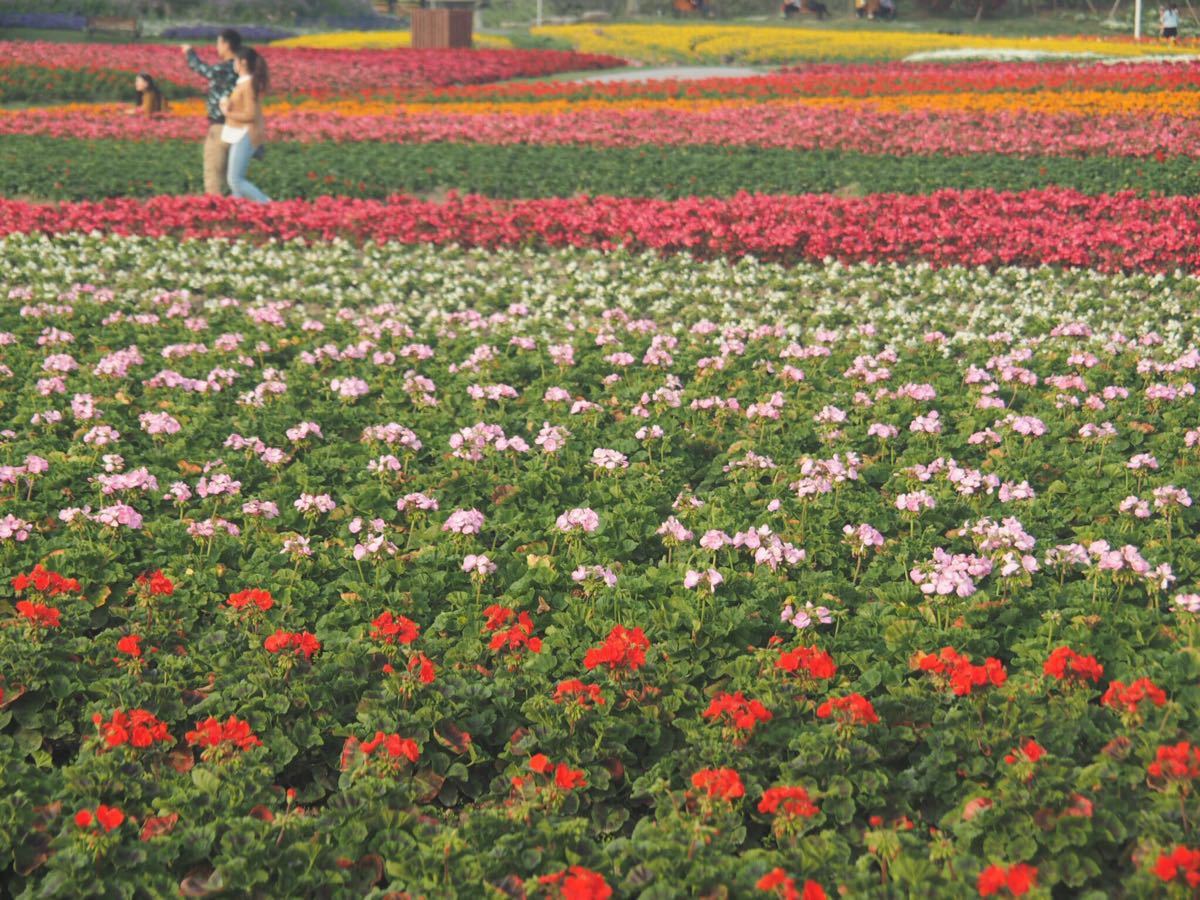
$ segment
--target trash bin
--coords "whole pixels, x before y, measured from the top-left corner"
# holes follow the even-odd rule
[[[429,7],[414,9],[411,14],[411,47],[416,48],[470,48],[472,44],[473,21],[475,4],[474,0],[434,0]]]

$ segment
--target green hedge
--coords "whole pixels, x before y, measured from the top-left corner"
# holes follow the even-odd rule
[[[729,195],[741,191],[772,193],[842,192],[855,194],[880,192],[923,193],[942,188],[1020,190],[1059,185],[1097,194],[1129,189],[1142,193],[1185,194],[1200,193],[1200,162],[1180,157],[1161,162],[1108,157],[1023,159],[991,155],[955,157],[879,157],[847,153],[708,147],[651,147],[630,149],[542,146],[488,146],[464,144],[279,144],[270,144],[265,161],[253,164],[249,176],[272,197],[311,197],[330,193],[372,197],[449,189],[505,197],[569,196],[578,193],[665,197]],[[12,136],[0,138],[0,194],[48,199],[71,199],[199,192],[201,185],[201,141],[141,143]]]
[[[103,69],[88,70],[78,69],[54,69],[42,66],[6,65],[0,68],[0,103],[27,102],[36,103],[86,101],[90,102],[134,100],[134,75],[127,71]],[[157,79],[157,83],[168,99],[199,95],[199,91],[193,86],[180,85],[165,79]]]

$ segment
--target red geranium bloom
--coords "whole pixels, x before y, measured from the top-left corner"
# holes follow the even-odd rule
[[[1103,675],[1104,669],[1093,656],[1082,656],[1068,646],[1060,646],[1053,651],[1044,664],[1043,670],[1046,675],[1061,681],[1085,682],[1084,681],[1098,682]]]
[[[432,684],[436,678],[436,669],[433,663],[424,653],[418,652],[409,659],[408,668],[410,672],[416,670],[418,679],[422,684]]]
[[[1171,852],[1162,854],[1158,857],[1154,869],[1155,875],[1163,881],[1168,882],[1181,878],[1190,888],[1194,889],[1200,886],[1200,848],[1193,849],[1182,846],[1176,846]]]
[[[1126,686],[1122,681],[1113,680],[1101,700],[1102,705],[1108,706],[1127,714],[1137,714],[1141,703],[1148,700],[1156,707],[1162,707],[1166,702],[1166,694],[1148,678],[1142,676]]]
[[[765,790],[758,806],[758,812],[765,814],[776,814],[782,809],[784,815],[807,818],[814,816],[819,812],[819,808],[813,803],[806,789],[800,786],[776,786]]]
[[[772,714],[759,700],[747,700],[742,691],[731,694],[722,691],[716,695],[702,715],[706,719],[715,720],[724,718],[732,728],[745,733],[744,737],[747,738],[759,722],[766,722],[772,719]]]
[[[532,619],[527,611],[515,615],[515,611],[493,606],[488,609],[492,611],[501,610],[509,615],[500,620],[499,613],[490,613],[485,609],[488,620],[484,627],[494,632],[488,647],[493,651],[507,651],[518,653],[525,648],[534,653],[540,653],[542,644],[541,639],[533,635],[534,627]],[[503,622],[511,621],[514,614],[517,622],[503,631]]]
[[[956,696],[968,696],[978,687],[1003,685],[1008,677],[1002,662],[989,656],[982,665],[974,665],[969,657],[959,653],[950,647],[944,647],[935,654],[920,654],[916,661],[916,666],[922,670],[941,677]]]
[[[11,579],[10,583],[14,591],[18,595],[30,589],[45,596],[54,596],[64,593],[77,593],[81,591],[81,584],[75,578],[67,578],[59,573],[48,570],[40,564],[36,564],[29,573],[19,574]]]
[[[93,811],[81,808],[74,816],[74,823],[81,828],[90,828],[94,823],[100,825],[106,833],[112,831],[121,825],[125,818],[124,814],[120,809],[101,804]]]
[[[95,811],[96,819],[106,832],[110,832],[116,828],[123,822],[125,817],[123,813],[120,809],[100,804]]]
[[[101,714],[93,715],[92,720],[107,748],[128,745],[140,749],[149,748],[155,743],[168,743],[171,739],[167,725],[159,720],[151,713],[142,709],[134,709],[127,712],[119,709],[114,711],[107,722]]]
[[[727,801],[731,801],[745,795],[744,787],[739,774],[736,770],[726,768],[701,770],[693,774],[691,781],[693,787],[705,793],[708,797]]]
[[[263,744],[250,728],[249,723],[231,716],[223,723],[211,716],[207,719],[197,723],[195,730],[188,732],[185,737],[190,745],[209,749],[246,750]]]
[[[416,640],[420,633],[420,627],[413,621],[402,615],[394,615],[391,611],[386,611],[372,621],[371,639],[387,644],[409,644]]]
[[[558,763],[555,769],[555,783],[557,787],[563,790],[571,790],[587,786],[586,775],[585,771],[572,769],[562,763]]]
[[[311,661],[311,657],[322,648],[320,641],[311,632],[287,632],[281,629],[264,639],[264,649],[273,654],[278,654],[289,650],[297,656],[302,656],[307,661]]]
[[[604,705],[606,701],[598,685],[588,685],[577,679],[570,679],[559,683],[556,688],[553,699],[556,704],[561,704],[572,698],[578,705],[585,708],[591,705]]]
[[[169,596],[173,594],[175,585],[160,569],[150,573],[145,573],[136,577],[137,584],[147,589],[151,595],[162,596]]]
[[[29,601],[23,600],[16,603],[16,611],[27,621],[37,628],[58,628],[61,624],[60,619],[61,613],[58,608]]]
[[[651,646],[641,627],[626,630],[624,626],[616,625],[612,629],[601,646],[589,649],[584,658],[584,666],[589,670],[606,665],[610,671],[623,670],[636,671],[646,663],[645,651]]]
[[[980,873],[977,884],[979,895],[983,897],[993,896],[1005,890],[1013,897],[1024,895],[1036,885],[1037,868],[1023,863],[1018,863],[1006,868],[999,865],[990,865]]]
[[[827,895],[820,884],[811,880],[806,881],[802,890],[797,890],[794,879],[790,877],[782,867],[778,867],[762,877],[755,883],[758,890],[775,892],[783,900],[827,900]]]
[[[1011,765],[1021,761],[1027,761],[1031,763],[1035,763],[1043,757],[1045,753],[1045,748],[1033,740],[1029,740],[1012,752],[1005,756],[1005,761]]]
[[[836,673],[837,667],[832,658],[828,653],[815,647],[800,647],[793,650],[783,652],[776,661],[775,668],[790,673],[800,672],[814,679],[825,680],[832,678]]]
[[[878,716],[871,702],[860,694],[854,693],[847,696],[838,698],[831,698],[820,705],[817,710],[817,715],[819,719],[835,718],[843,724],[856,725],[864,725],[875,724],[879,722]]]
[[[1200,777],[1200,748],[1185,741],[1172,745],[1164,745],[1157,748],[1155,761],[1149,764],[1147,768],[1148,773],[1152,778],[1179,781],[1193,780]]]
[[[530,770],[536,774],[552,777],[553,783],[559,790],[567,791],[587,787],[586,773],[582,770],[573,769],[563,763],[554,764],[545,754],[539,753],[530,757],[528,764]],[[512,784],[517,790],[521,790],[527,782],[526,778],[520,775],[512,777]]]
[[[143,637],[134,634],[125,636],[119,639],[116,645],[117,651],[130,657],[135,659],[141,657],[143,653],[140,643]]]
[[[608,900],[612,895],[612,891],[605,880],[600,874],[581,866],[575,865],[563,871],[539,877],[539,883],[547,887],[556,887],[562,900]]]
[[[253,588],[228,595],[227,604],[234,609],[239,611],[251,605],[264,612],[272,608],[274,604],[273,598],[269,591]]]
[[[516,617],[516,611],[493,603],[484,610],[485,620],[485,629],[491,633],[501,628]]]
[[[384,755],[392,760],[406,759],[413,764],[419,760],[419,747],[412,739],[403,738],[397,734],[386,734],[378,730],[372,739],[358,744],[359,748],[364,755],[369,757],[378,749],[382,748]]]

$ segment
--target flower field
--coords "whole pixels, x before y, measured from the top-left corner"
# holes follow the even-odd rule
[[[13,896],[615,897],[1194,897],[1200,883],[1200,422],[1200,180],[1195,63],[812,64],[747,78],[635,83],[520,80],[613,66],[665,35],[606,26],[576,53],[328,48],[267,48],[283,89],[266,107],[271,143],[251,173],[278,202],[258,206],[198,194],[203,111],[177,48],[0,44],[0,149],[0,615],[0,881]],[[811,53],[732,30],[683,25],[670,39],[701,59],[737,42],[756,61],[845,56],[852,32]],[[177,90],[167,117],[130,120],[113,101],[130,71],[146,66]],[[804,42],[805,29],[759,29]],[[1114,39],[1101,52],[1143,52]]]
[[[454,892],[556,876],[599,879],[620,893],[725,887],[749,893],[773,877],[862,892],[930,888],[951,895],[1028,865],[1040,889],[1151,891],[1164,858],[1190,837],[1196,692],[1196,543],[1188,484],[1195,484],[1195,281],[998,271],[696,264],[582,251],[471,253],[396,249],[12,235],[4,239],[7,501],[0,552],[12,577],[3,671],[7,846],[20,884],[92,886],[117,877],[148,891],[271,883],[304,859],[307,887]]]
[[[743,25],[696,24],[669,26],[646,24],[581,24],[548,26],[532,29],[533,34],[563,40],[582,52],[607,54],[652,62],[736,62],[744,64],[782,64],[803,60],[890,60],[924,52],[969,50],[988,51],[1020,50],[1051,54],[1114,57],[1194,53],[1195,46],[1149,41],[1138,44],[1120,37],[1016,38],[901,31],[849,30]]]
[[[480,50],[467,56],[446,50],[337,50],[302,48],[274,48],[270,51],[272,86],[277,93],[330,96],[366,90],[385,92],[441,85],[479,83],[517,77],[539,77],[566,71],[603,68],[619,63],[616,58],[554,51]],[[46,71],[72,84],[89,76],[103,84],[115,73],[150,72],[160,78],[195,85],[195,76],[187,69],[178,45],[152,44],[57,44],[46,42],[0,41],[0,74],[14,67]],[[95,100],[90,93],[46,90],[41,95],[47,99]],[[0,88],[11,80],[0,76]],[[0,94],[0,101],[11,97]]]
[[[293,93],[270,102],[273,163],[261,176],[271,197],[309,197],[328,192],[383,198],[395,193],[446,190],[512,197],[611,194],[680,198],[751,192],[789,194],[832,191],[923,194],[942,189],[992,188],[1013,191],[1065,187],[1095,195],[1130,190],[1146,195],[1192,194],[1200,190],[1196,148],[1200,145],[1200,77],[1194,64],[1157,62],[1086,65],[1076,63],[819,65],[750,78],[615,84],[549,81],[449,85],[448,81],[475,81],[469,66],[454,70],[433,50],[421,85],[385,88],[379,79],[364,79],[362,94]],[[185,142],[195,141],[203,100],[178,97],[164,118],[131,120],[106,101],[120,82],[104,81],[79,102],[0,109],[0,187],[9,195],[54,199],[195,192],[200,178]],[[509,75],[548,68],[533,51],[480,51],[479,78],[501,77],[491,66],[518,66]],[[414,71],[403,51],[370,51],[394,73]],[[559,53],[553,66],[604,65],[605,59]],[[188,85],[181,59],[162,60],[166,74]],[[353,57],[352,51],[291,49],[272,52]],[[117,141],[117,156],[100,148]]]

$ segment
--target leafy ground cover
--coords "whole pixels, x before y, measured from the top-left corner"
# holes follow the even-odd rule
[[[1189,489],[1197,470],[1193,278],[1074,273],[706,263],[579,251],[482,253],[419,248],[12,235],[1,246],[4,482],[0,738],[0,846],[14,893],[251,891],[279,884],[349,896],[376,890],[477,897],[483,885],[516,896],[825,894],[1140,895],[1188,883],[1196,818],[1199,547]],[[988,332],[938,333],[962,320]],[[1167,335],[1137,324],[1179,320]]]
[[[130,72],[113,69],[74,69],[18,64],[0,65],[0,102],[31,102],[40,104],[83,98],[96,101],[125,99],[132,94]],[[160,86],[171,98],[192,96],[198,93],[193,86],[174,83],[164,78]]]
[[[1034,190],[1061,186],[1098,196],[1122,189],[1145,195],[1200,193],[1200,163],[1189,157],[1134,159],[1111,157],[1025,159],[1001,155],[917,156],[895,159],[872,154],[709,146],[605,148],[584,146],[492,145],[445,143],[273,143],[257,180],[272,197],[315,199],[329,195],[382,198],[395,194],[454,190],[497,197],[570,197],[587,194],[676,199],[728,197],[742,191],[806,196],[802,203],[826,204],[832,201],[817,192],[926,194],[943,189]],[[0,191],[8,195],[49,199],[196,194],[202,189],[198,142],[176,140],[147,143],[18,136],[0,137]],[[930,200],[912,200],[919,206],[931,206]],[[1156,240],[1173,240],[1169,232]]]

